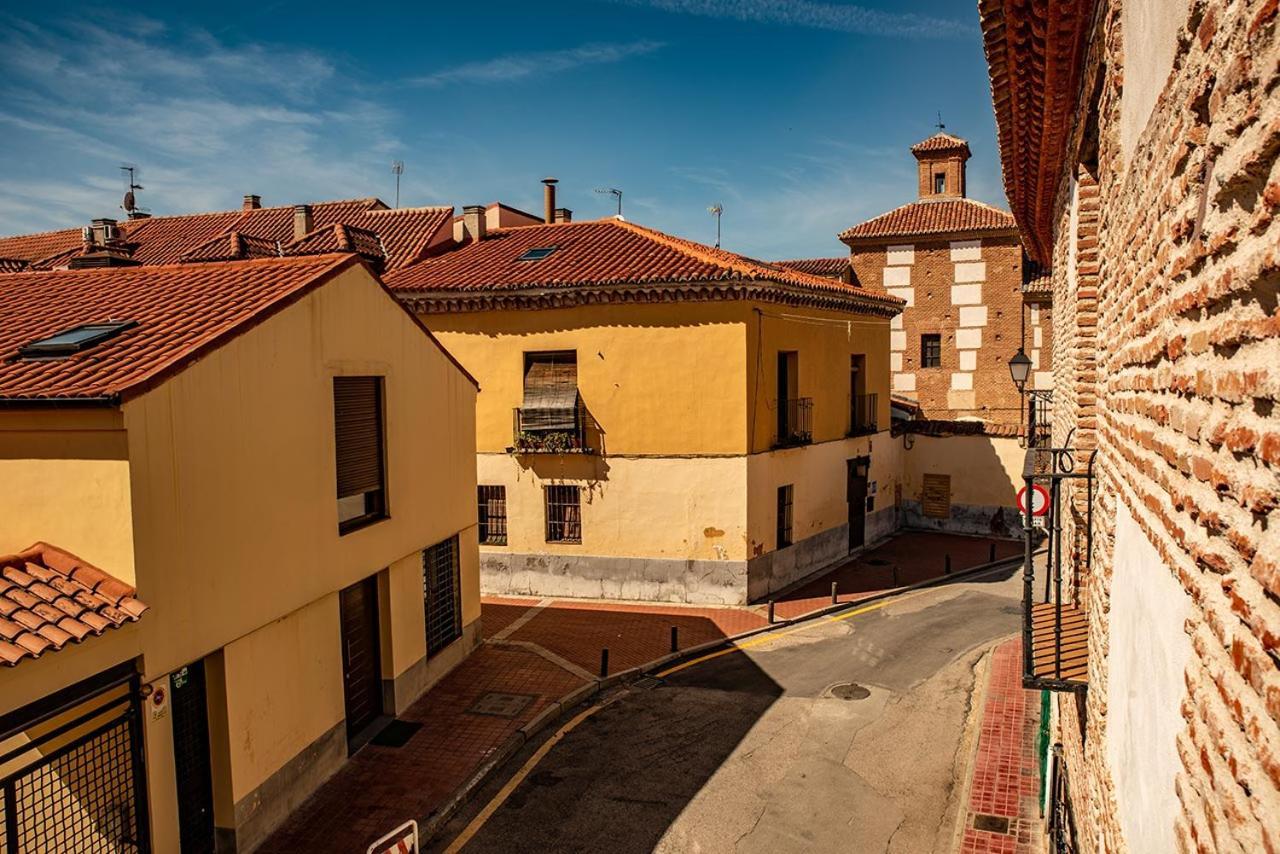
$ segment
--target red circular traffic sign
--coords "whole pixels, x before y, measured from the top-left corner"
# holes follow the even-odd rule
[[[1033,484],[1030,488],[1032,492],[1031,509],[1031,516],[1044,516],[1048,513],[1050,496],[1048,490],[1038,484]],[[1028,488],[1024,487],[1017,493],[1017,505],[1021,513],[1025,515],[1027,511],[1026,499]]]

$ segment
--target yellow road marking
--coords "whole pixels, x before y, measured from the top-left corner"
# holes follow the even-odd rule
[[[550,751],[565,735],[591,716],[606,706],[607,702],[592,706],[577,715],[558,729],[554,735],[541,745],[519,770],[499,791],[473,819],[445,851],[445,854],[457,854],[483,826],[492,815],[500,808],[519,785]]]

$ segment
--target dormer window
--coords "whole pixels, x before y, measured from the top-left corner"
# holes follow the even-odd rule
[[[515,260],[519,261],[536,261],[544,259],[557,250],[556,246],[540,247],[528,249]]]
[[[30,342],[19,349],[19,355],[28,358],[43,358],[68,356],[85,350],[138,324],[133,321],[113,322],[84,324],[61,331],[53,335]]]

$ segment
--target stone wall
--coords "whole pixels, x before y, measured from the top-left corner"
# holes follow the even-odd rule
[[[1098,448],[1092,570],[1082,590],[1090,621],[1090,685],[1085,699],[1063,698],[1054,735],[1064,743],[1083,850],[1154,851],[1152,836],[1132,832],[1145,819],[1135,813],[1171,792],[1171,839],[1183,851],[1280,851],[1280,703],[1280,414],[1273,409],[1280,394],[1280,217],[1280,57],[1275,0],[1165,2],[1128,0],[1104,4],[1091,35],[1076,123],[1058,194],[1054,259],[1055,443],[1074,430],[1072,445]],[[1133,734],[1131,726],[1108,726],[1109,698],[1166,691],[1157,668],[1138,674],[1123,669],[1109,630],[1130,606],[1112,596],[1113,583],[1135,571],[1115,554],[1130,527],[1148,542],[1121,552],[1155,554],[1182,594],[1180,605],[1146,617],[1170,622],[1152,630],[1182,632],[1192,651],[1173,689],[1180,714],[1165,746],[1162,728]],[[1148,20],[1153,13],[1180,15],[1167,70],[1145,68],[1165,47],[1146,29],[1124,32],[1124,22]],[[1153,757],[1136,768],[1117,773],[1117,756]],[[1172,781],[1157,759],[1166,746],[1177,754]],[[1136,91],[1137,80],[1159,81],[1160,92]],[[1127,58],[1146,69],[1141,77],[1124,73]],[[1149,117],[1134,116],[1134,103],[1152,103]]]

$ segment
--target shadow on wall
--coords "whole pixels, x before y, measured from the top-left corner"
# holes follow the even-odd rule
[[[1020,487],[1025,451],[1014,437],[997,437],[981,435],[955,435],[933,436],[908,434],[895,440],[904,441],[903,462],[903,524],[910,528],[1003,537],[1021,536],[1021,527],[1016,506],[1016,495]]]

